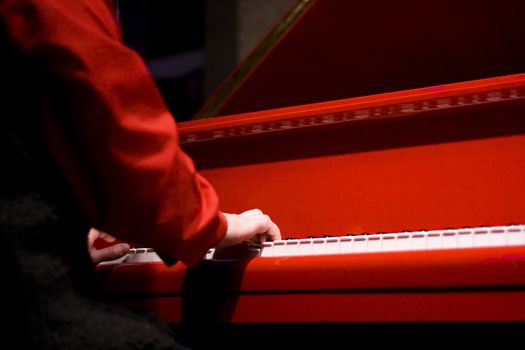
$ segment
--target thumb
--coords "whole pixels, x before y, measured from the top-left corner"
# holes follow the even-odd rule
[[[95,264],[99,263],[103,261],[108,261],[118,259],[122,257],[130,251],[130,245],[126,243],[119,243],[114,245],[103,248],[96,250],[91,250],[91,255],[92,259]]]

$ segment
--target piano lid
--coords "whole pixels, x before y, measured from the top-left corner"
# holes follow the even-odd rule
[[[525,2],[518,0],[503,0],[496,2],[489,0],[476,1],[475,5],[468,1],[445,0],[436,2],[402,0],[393,2],[380,1],[298,0],[274,27],[251,54],[224,82],[208,100],[196,117],[201,118],[212,116],[235,114],[382,93],[525,72],[525,24],[523,17]]]

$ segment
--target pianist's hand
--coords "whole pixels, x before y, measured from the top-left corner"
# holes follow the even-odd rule
[[[271,220],[269,216],[265,214],[259,209],[253,209],[239,214],[230,214],[224,213],[228,223],[227,233],[223,239],[219,244],[218,247],[226,247],[242,243],[242,242],[250,240],[262,243],[268,240],[281,240],[281,234],[277,225]]]
[[[119,243],[105,247],[97,249],[94,245],[95,241],[100,238],[108,242],[114,242],[115,238],[108,234],[102,231],[92,228],[88,234],[88,246],[89,252],[94,263],[97,264],[104,261],[108,261],[120,258],[126,254],[130,250],[130,246],[126,243]]]

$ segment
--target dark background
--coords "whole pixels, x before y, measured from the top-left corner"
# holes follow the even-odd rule
[[[169,109],[176,117],[177,121],[190,120],[205,99],[204,92],[204,60],[206,0],[174,1],[157,0],[153,1],[139,0],[122,0],[118,3],[120,21],[125,43],[139,52],[145,60],[156,81]]]
[[[155,79],[168,107],[179,121],[199,118],[199,111],[209,96],[226,80],[228,76],[250,53],[265,36],[272,26],[277,23],[298,0],[116,0],[119,8],[119,16],[125,43],[141,54]]]
[[[264,59],[264,63],[245,77],[232,95],[223,101],[219,109],[206,114],[199,113],[208,97],[226,80],[228,74],[238,67],[272,26],[296,0],[119,0],[120,16],[125,42],[143,56],[169,108],[178,121],[210,116],[227,115],[417,88],[519,73],[524,72],[525,50],[523,45],[525,29],[523,18],[525,3],[520,0],[478,0],[475,6],[468,0],[443,0],[433,4],[412,0],[398,0],[386,3],[380,0],[356,1],[328,0],[313,2],[313,7],[287,35]]]

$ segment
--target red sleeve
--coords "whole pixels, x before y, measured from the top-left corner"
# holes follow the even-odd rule
[[[46,77],[43,81],[45,109],[43,123],[50,147],[79,201],[95,227],[111,233],[121,240],[154,248],[162,253],[191,265],[197,262],[207,249],[217,244],[226,233],[226,220],[218,208],[218,199],[211,185],[197,173],[191,160],[179,147],[176,126],[141,58],[121,43],[120,36],[111,8],[102,0],[0,0],[0,13],[12,39]]]

